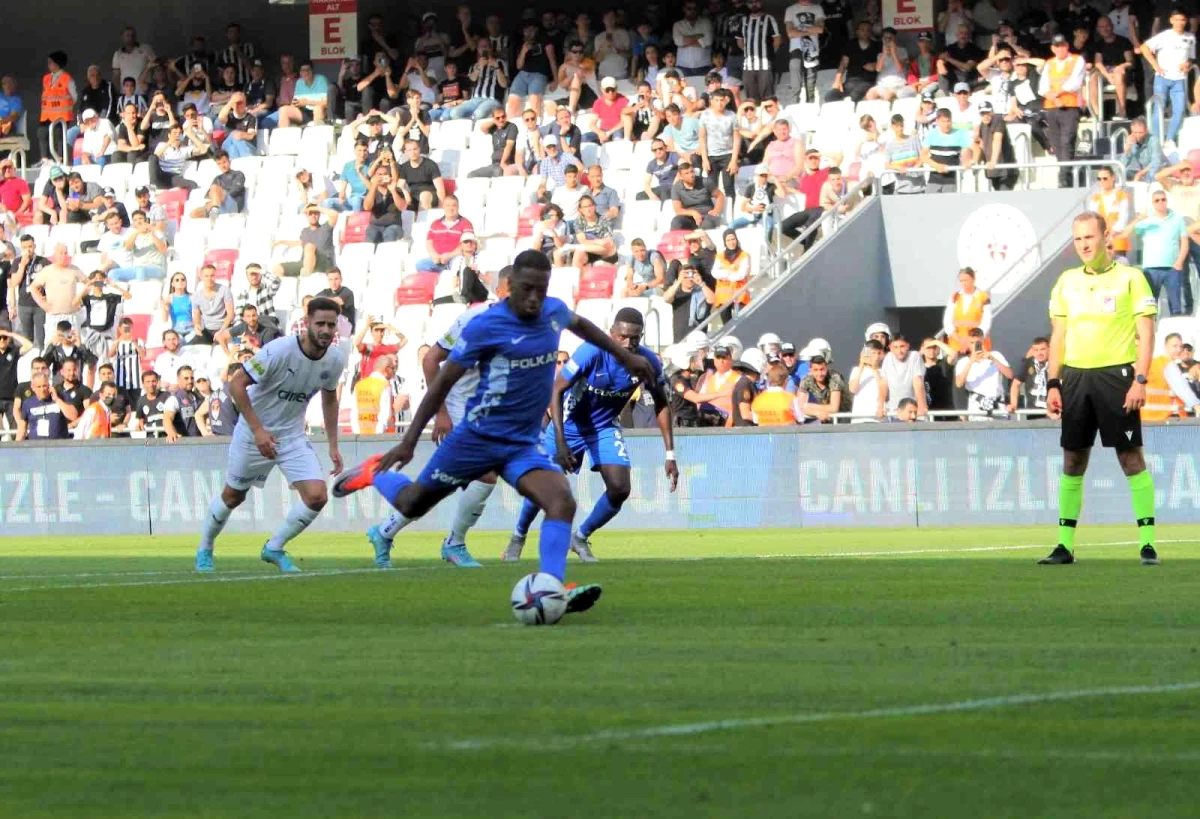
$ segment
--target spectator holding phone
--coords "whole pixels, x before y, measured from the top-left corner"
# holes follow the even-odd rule
[[[958,360],[955,370],[956,386],[968,391],[968,412],[987,413],[987,417],[973,416],[969,420],[976,421],[989,420],[995,417],[1008,417],[1003,380],[1013,378],[1013,371],[1002,353],[985,349],[983,331],[977,327],[971,329],[968,354]]]

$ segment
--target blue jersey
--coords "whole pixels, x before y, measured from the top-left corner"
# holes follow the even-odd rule
[[[480,384],[466,403],[463,424],[481,436],[512,442],[536,443],[540,438],[543,417],[551,399],[560,334],[571,322],[574,314],[566,304],[556,298],[546,298],[540,317],[528,321],[522,320],[511,309],[506,299],[475,317],[467,324],[448,359],[466,368],[479,367]]]
[[[568,432],[577,432],[585,436],[593,435],[601,430],[619,426],[619,416],[640,384],[640,380],[633,376],[610,354],[589,343],[584,343],[577,349],[572,357],[562,368],[561,374],[572,386],[565,399],[564,406],[565,425]],[[661,366],[656,356],[646,346],[639,346],[635,352],[646,358],[654,369],[656,382],[661,384],[663,379]]]

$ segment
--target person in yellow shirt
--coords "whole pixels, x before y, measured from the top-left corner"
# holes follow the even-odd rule
[[[788,426],[796,424],[798,412],[795,406],[796,399],[794,394],[787,391],[786,386],[789,376],[788,369],[779,364],[775,364],[768,367],[766,371],[767,388],[754,398],[751,404],[751,415],[754,423],[760,426]]]
[[[1146,467],[1142,446],[1140,411],[1146,402],[1146,384],[1152,356],[1157,302],[1142,271],[1120,264],[1110,259],[1108,227],[1101,215],[1087,211],[1075,217],[1072,227],[1073,245],[1083,264],[1063,272],[1052,290],[1049,310],[1052,326],[1047,385],[1047,414],[1062,421],[1063,472],[1059,482],[1059,543],[1040,564],[1073,564],[1074,538],[1083,500],[1083,481],[1097,432],[1103,446],[1113,448],[1128,482],[1141,545],[1141,561],[1146,566],[1160,563],[1154,544],[1155,507],[1153,478]]]

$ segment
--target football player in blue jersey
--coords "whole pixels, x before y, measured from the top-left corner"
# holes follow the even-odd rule
[[[568,329],[613,356],[621,365],[648,384],[655,380],[655,370],[648,360],[615,343],[611,337],[557,299],[547,297],[551,268],[546,255],[530,250],[517,255],[509,281],[509,296],[470,321],[414,414],[412,424],[399,444],[381,456],[374,456],[343,475],[334,485],[333,494],[340,497],[373,485],[400,513],[376,545],[376,563],[385,562],[392,536],[460,487],[494,470],[547,514],[540,536],[540,570],[564,580],[576,505],[566,478],[540,442],[544,412],[551,400],[560,333]],[[418,440],[457,380],[477,365],[481,381],[466,406],[463,421],[446,436],[415,481],[395,470],[411,462]],[[568,613],[590,608],[600,596],[600,586],[586,584],[569,589]]]
[[[644,317],[635,309],[627,306],[617,312],[610,334],[614,342],[627,352],[636,353],[650,361],[655,375],[650,382],[630,373],[615,356],[591,343],[583,343],[562,368],[555,381],[551,406],[552,424],[543,432],[543,447],[557,453],[557,461],[567,472],[578,473],[586,452],[594,471],[599,471],[606,489],[583,524],[572,534],[571,549],[585,562],[596,562],[589,540],[592,534],[615,517],[630,494],[630,460],[618,417],[639,387],[650,391],[666,450],[664,467],[672,493],[677,487],[679,473],[673,450],[672,419],[661,366],[653,352],[640,344],[644,331]],[[518,560],[529,530],[540,509],[527,497],[502,560]]]

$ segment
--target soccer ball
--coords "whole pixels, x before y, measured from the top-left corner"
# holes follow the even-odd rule
[[[526,625],[550,625],[559,621],[565,613],[567,605],[567,593],[562,583],[553,575],[546,573],[534,573],[524,577],[514,586],[511,597],[512,611],[517,620]]]

